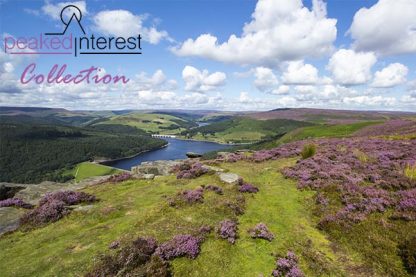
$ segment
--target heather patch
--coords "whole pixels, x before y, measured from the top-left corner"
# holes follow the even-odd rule
[[[260,190],[257,187],[251,184],[244,181],[243,178],[239,178],[237,185],[238,185],[238,191],[244,193],[256,193]]]
[[[251,184],[247,183],[245,183],[240,186],[239,187],[239,191],[245,193],[256,193],[260,190],[259,189]]]
[[[283,276],[286,277],[303,277],[304,275],[303,273],[298,266],[298,259],[296,255],[291,251],[288,251],[286,256],[278,259],[276,263],[276,269],[272,272],[272,276],[277,277]]]
[[[20,208],[29,209],[33,208],[33,205],[30,204],[23,201],[22,199],[18,198],[7,198],[9,199],[1,200],[0,203],[0,207],[16,207]]]
[[[157,243],[155,239],[151,238],[144,238],[140,237],[117,251],[114,255],[109,254],[100,256],[96,262],[92,270],[86,274],[87,277],[104,276],[167,276],[171,276],[169,266],[169,264],[163,261],[153,254],[157,248]]]
[[[202,164],[198,162],[188,162],[188,161],[174,167],[172,170],[175,174],[176,172],[177,179],[193,179],[203,175],[204,174],[208,173],[209,170]]]
[[[202,185],[202,187],[203,189],[212,191],[216,193],[216,194],[223,195],[223,191],[221,187],[214,185],[206,185],[208,186]]]
[[[130,172],[124,172],[110,176],[107,180],[109,182],[113,183],[117,183],[125,181],[130,179],[132,176]]]
[[[416,133],[416,121],[410,120],[397,119],[395,120],[391,120],[387,121],[382,124],[375,125],[366,127],[362,129],[355,133],[356,136],[386,136],[401,135],[405,135],[409,134]]]
[[[41,206],[47,203],[55,200],[56,201],[61,201],[67,205],[74,205],[82,203],[91,203],[95,201],[97,201],[96,200],[95,196],[84,192],[70,191],[57,191],[59,192],[47,193],[39,202],[39,206]]]
[[[193,190],[185,190],[181,191],[174,197],[168,199],[168,202],[170,206],[177,206],[181,204],[182,203],[192,204],[199,203],[203,203],[203,192],[204,192],[203,188],[197,188]]]
[[[221,222],[220,222],[217,232],[221,238],[228,240],[231,244],[234,244],[235,243],[238,236],[237,232],[238,232],[237,222],[232,220],[228,220],[228,219]]]
[[[347,140],[334,139],[330,140],[321,140],[317,142],[321,151],[309,159],[299,161],[296,165],[283,170],[283,174],[287,177],[298,179],[298,188],[310,188],[314,190],[321,191],[330,186],[336,186],[338,194],[341,200],[342,207],[334,213],[325,215],[319,225],[323,227],[331,222],[337,222],[341,224],[356,223],[361,222],[370,214],[376,212],[384,212],[389,208],[401,206],[396,196],[402,191],[416,187],[416,181],[409,178],[403,173],[406,165],[414,162],[416,155],[415,141],[391,141],[376,139],[351,139]],[[411,199],[407,199],[405,203],[411,205]],[[321,201],[325,195],[320,194]],[[405,213],[410,213],[408,208]]]
[[[39,205],[34,209],[30,211],[23,215],[20,219],[21,224],[26,225],[36,226],[40,226],[48,223],[57,221],[66,215],[70,213],[70,208],[67,206],[83,203],[91,203],[97,200],[94,195],[88,194],[84,192],[66,191],[60,191],[46,194],[39,202]]]
[[[219,155],[216,160],[216,162],[228,162],[233,163],[239,161],[250,161],[258,163],[263,162],[269,160],[275,160],[281,158],[285,158],[297,156],[301,154],[301,150],[304,142],[300,141],[292,143],[288,144],[285,144],[276,148],[271,149],[267,150],[260,150],[255,152],[251,155],[246,155],[243,153],[229,153],[225,156]]]
[[[38,226],[49,223],[57,221],[66,215],[71,211],[69,209],[64,202],[57,200],[53,200],[43,204],[43,205],[39,206],[23,215],[20,219],[21,224],[25,225]]]
[[[254,227],[249,229],[248,232],[251,238],[261,238],[270,241],[274,239],[274,237],[273,233],[270,232],[265,223],[259,223]]]
[[[187,234],[185,235],[176,235],[173,239],[162,244],[156,249],[155,254],[159,256],[165,260],[170,260],[174,258],[185,256],[192,259],[196,258],[200,252],[200,246],[203,240],[201,238]]]

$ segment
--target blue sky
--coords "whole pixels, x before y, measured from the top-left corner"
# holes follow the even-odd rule
[[[75,57],[71,56],[22,55],[18,56],[4,53],[4,41],[0,58],[0,105],[62,107],[72,109],[161,109],[265,110],[284,107],[305,107],[374,110],[416,111],[416,1],[412,0],[275,0],[247,1],[234,0],[220,1],[163,0],[133,1],[12,1],[2,0],[0,6],[0,31],[3,36],[26,37],[48,32],[60,32],[63,27],[57,15],[63,6],[72,3],[83,9],[82,23],[88,34],[108,36],[127,36],[141,33],[144,37],[142,55],[92,56]],[[36,72],[47,74],[54,64],[68,64],[67,73],[74,74],[91,66],[100,67],[109,75],[123,74],[130,79],[128,85],[46,84],[20,84],[20,76],[27,65],[34,62],[37,66]],[[80,34],[79,30],[70,26],[71,33]]]

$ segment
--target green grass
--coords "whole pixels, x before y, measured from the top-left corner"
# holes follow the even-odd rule
[[[108,245],[117,238],[127,242],[138,235],[153,236],[159,241],[166,241],[176,234],[193,232],[202,225],[216,226],[222,219],[235,217],[226,205],[226,201],[234,201],[238,194],[235,187],[228,185],[221,185],[225,191],[223,196],[210,192],[204,192],[204,203],[176,208],[169,207],[165,196],[171,196],[182,189],[198,187],[203,184],[220,184],[217,175],[206,175],[193,180],[177,180],[174,176],[162,177],[152,181],[137,180],[116,184],[107,184],[88,188],[86,191],[95,194],[100,200],[89,212],[74,212],[62,220],[39,229],[26,232],[18,231],[0,238],[0,266],[3,276],[81,276],[93,266],[95,257],[100,253],[109,253]],[[300,265],[308,276],[342,276],[344,271],[342,265],[330,248],[330,243],[321,232],[316,229],[310,210],[313,192],[300,191],[296,189],[295,182],[283,178],[277,169],[293,163],[294,160],[282,160],[250,165],[240,162],[223,166],[229,170],[237,173],[260,188],[260,192],[254,196],[246,195],[247,206],[246,213],[238,218],[240,239],[234,246],[211,233],[203,245],[201,254],[195,261],[184,258],[177,259],[172,263],[175,276],[257,276],[261,273],[268,276],[276,263],[271,253],[284,255],[288,249],[293,249],[301,258]],[[274,241],[253,240],[247,236],[247,229],[260,222],[265,222],[277,237]],[[253,175],[253,170],[259,174]]]
[[[227,241],[211,238],[202,246],[202,253],[197,259],[190,261],[184,258],[175,260],[173,264],[175,273],[180,276],[269,276],[274,268],[276,258],[271,254],[285,255],[288,249],[294,250],[300,257],[301,268],[307,276],[343,276],[344,272],[341,265],[330,248],[330,243],[321,232],[314,228],[314,222],[308,210],[314,192],[302,192],[297,190],[294,182],[283,178],[276,169],[290,164],[294,161],[280,161],[257,165],[242,163],[224,165],[224,167],[244,177],[244,179],[258,186],[261,191],[254,196],[247,196],[248,200],[246,213],[239,218],[239,238],[235,245],[230,245]],[[248,236],[247,230],[261,222],[265,223],[277,238],[271,242],[263,240],[254,240]],[[317,267],[317,261],[312,259],[313,255],[321,258]],[[258,173],[253,176],[252,171]]]
[[[327,125],[319,125],[306,127],[295,130],[287,134],[280,139],[278,143],[284,143],[306,139],[311,138],[323,138],[346,137],[351,135],[355,132],[365,127],[376,124],[380,124],[380,121],[369,121],[367,122],[361,122],[349,124]]]
[[[194,124],[181,118],[165,114],[157,114],[135,113],[130,114],[122,115],[112,117],[108,120],[99,122],[98,124],[111,124],[124,125],[138,128],[145,131],[150,133],[161,134],[176,134],[185,130],[185,128],[193,126]]]
[[[250,143],[262,140],[263,139],[277,136],[293,130],[297,128],[312,125],[309,123],[285,119],[259,120],[249,118],[237,117],[231,119],[192,129],[182,133],[185,137],[200,140],[208,140],[223,143]]]
[[[75,178],[76,181],[80,181],[87,178],[97,176],[101,176],[115,174],[120,172],[122,171],[112,167],[111,167],[99,164],[88,162],[84,162],[77,164],[74,168],[66,172],[66,174],[72,174]]]
[[[409,178],[413,180],[416,179],[416,165],[407,165],[405,168],[405,175]]]

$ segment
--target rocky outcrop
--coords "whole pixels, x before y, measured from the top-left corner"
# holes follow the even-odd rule
[[[233,173],[217,173],[221,181],[228,184],[236,184],[238,183],[240,178],[237,174]]]
[[[84,188],[90,185],[99,184],[105,180],[110,176],[100,176],[86,179],[82,181],[78,182],[73,181],[65,183],[58,183],[47,181],[37,184],[24,184],[4,183],[0,183],[0,186],[6,187],[8,191],[16,191],[12,197],[20,198],[25,202],[33,205],[37,205],[41,197],[47,193],[62,190],[76,190]],[[19,225],[19,218],[25,213],[24,209],[13,207],[2,207],[0,210],[0,235],[6,232],[15,230]]]
[[[13,185],[0,184],[0,200],[4,200],[9,198],[13,198],[17,192],[23,189],[25,189],[25,186],[21,186],[12,184]]]
[[[188,158],[197,158],[202,157],[202,154],[197,153],[193,152],[187,152],[186,155]]]
[[[133,175],[153,174],[155,176],[165,176],[170,175],[173,168],[175,166],[182,163],[184,161],[178,160],[173,161],[165,160],[160,160],[158,161],[143,162],[139,165],[131,168],[131,171]]]

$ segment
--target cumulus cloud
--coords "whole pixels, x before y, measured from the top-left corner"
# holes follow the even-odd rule
[[[157,44],[163,39],[168,39],[169,37],[167,31],[159,31],[155,26],[149,27],[145,27],[144,22],[147,16],[141,15],[136,15],[126,10],[105,10],[107,11],[102,11],[96,14],[93,18],[94,26],[92,28],[104,34],[109,35],[126,37],[133,36],[142,35],[144,40],[145,40],[152,44]]]
[[[138,87],[142,90],[146,91],[147,90],[155,90],[153,89],[162,90],[174,90],[177,88],[177,84],[176,80],[172,79],[168,80],[163,71],[159,69],[160,70],[156,70],[154,74],[150,76],[145,72],[142,72],[136,75],[134,79],[130,81],[127,85],[130,89],[137,89]]]
[[[258,67],[254,69],[255,82],[254,80],[254,83],[255,87],[260,91],[268,93],[270,93],[276,88],[279,83],[278,79],[273,72],[272,69],[264,67]]]
[[[340,49],[331,57],[327,66],[327,69],[331,71],[334,79],[337,83],[344,85],[356,85],[363,84],[369,81],[372,77],[371,68],[377,61],[375,54],[371,52],[356,52],[352,50]]]
[[[354,44],[355,48],[361,51],[373,51],[382,54],[416,53],[416,1],[412,0],[379,0],[376,4],[369,8],[361,8],[355,15],[351,26],[349,32],[354,40]]]
[[[408,68],[402,64],[398,63],[393,63],[384,68],[380,71],[377,71],[374,76],[374,79],[371,85],[372,87],[387,88],[393,87],[402,84],[406,82],[406,77],[408,73]]]
[[[273,94],[288,94],[290,90],[290,86],[284,85],[280,85],[278,88],[273,90],[272,93]]]
[[[73,2],[64,2],[53,4],[55,3],[46,2],[44,6],[42,6],[42,12],[46,15],[50,17],[55,20],[61,20],[60,15],[61,11],[65,6],[69,5],[73,5],[79,8],[83,16],[88,13],[87,12],[86,1],[75,1]],[[73,11],[72,11],[70,7],[66,12],[68,14],[64,14],[64,19],[66,15],[68,17],[72,16],[73,12],[77,13],[77,11]],[[32,13],[33,14],[37,14],[38,12],[34,10],[26,9],[26,12]]]
[[[226,79],[226,74],[222,72],[215,72],[210,74],[207,69],[201,71],[194,67],[186,65],[182,72],[182,77],[185,82],[185,91],[201,92],[201,93],[218,89],[225,85]]]
[[[252,16],[252,20],[244,25],[241,37],[233,34],[223,43],[219,42],[216,36],[209,34],[203,34],[195,39],[188,39],[180,45],[171,49],[175,54],[181,56],[198,56],[224,62],[240,64],[254,64],[266,66],[273,66],[282,61],[299,60],[306,56],[320,56],[329,52],[333,47],[337,32],[336,25],[336,19],[327,18],[326,5],[322,0],[313,0],[313,6],[311,10],[304,6],[301,0],[259,0]]]
[[[318,69],[310,64],[306,64],[302,61],[294,61],[288,63],[286,71],[283,74],[283,82],[286,84],[305,85],[312,84],[316,84],[318,81]]]
[[[369,96],[363,95],[362,96],[358,96],[348,97],[343,98],[343,103],[354,106],[362,106],[369,107],[367,106],[380,107],[386,107],[393,106],[397,103],[397,99],[394,97],[372,96]]]

